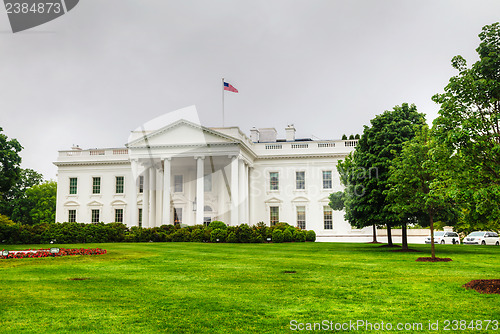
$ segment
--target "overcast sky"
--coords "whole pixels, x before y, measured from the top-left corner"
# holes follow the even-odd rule
[[[461,54],[471,63],[477,60],[478,35],[483,26],[500,20],[500,1],[496,0],[406,0],[299,0],[199,0],[82,0],[71,12],[51,22],[24,32],[12,34],[4,7],[0,9],[0,126],[9,138],[17,138],[23,146],[23,167],[34,169],[55,180],[57,152],[78,144],[83,148],[124,146],[131,130],[157,116],[191,105],[196,105],[202,125],[221,126],[221,77],[240,90],[238,94],[227,92],[225,96],[226,125],[239,126],[247,135],[251,127],[275,127],[282,138],[286,124],[295,123],[297,136],[336,140],[344,134],[360,133],[374,116],[404,102],[415,103],[419,111],[425,113],[429,122],[436,117],[439,108],[431,100],[431,96],[442,91],[451,76],[456,74],[450,64],[452,56]]]

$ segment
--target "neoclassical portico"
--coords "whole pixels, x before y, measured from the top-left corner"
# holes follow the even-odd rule
[[[149,159],[137,159],[132,163],[133,173],[136,177],[136,200],[134,211],[138,212],[137,221],[141,221],[144,228],[176,223],[173,217],[183,215],[180,219],[183,224],[202,224],[208,220],[219,219],[229,222],[232,226],[248,221],[249,201],[249,168],[250,164],[242,155],[238,154],[223,156],[210,156],[197,154],[190,157],[183,156],[177,157],[164,157]],[[216,216],[211,216],[210,212],[216,212]],[[207,217],[207,207],[211,210]]]

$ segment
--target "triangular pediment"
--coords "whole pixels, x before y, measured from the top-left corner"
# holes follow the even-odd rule
[[[142,147],[147,146],[154,147],[178,145],[185,145],[194,146],[212,144],[238,143],[238,140],[229,136],[185,120],[179,120],[162,128],[148,133],[146,132],[136,134],[136,139],[128,143],[128,147]]]
[[[87,205],[90,206],[103,206],[103,203],[94,200],[94,201],[89,202]]]
[[[282,200],[279,199],[275,197],[273,197],[265,201],[265,203],[270,204],[275,204],[282,203]]]

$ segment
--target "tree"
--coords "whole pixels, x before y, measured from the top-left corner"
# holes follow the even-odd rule
[[[440,105],[439,117],[434,121],[437,138],[454,151],[462,168],[457,170],[454,179],[454,189],[457,198],[463,206],[463,222],[470,227],[476,225],[480,226],[495,225],[500,221],[500,150],[500,26],[498,22],[484,27],[479,35],[481,41],[479,46],[476,50],[480,59],[468,69],[465,59],[459,55],[452,59],[452,66],[459,71],[459,74],[451,78],[443,94],[436,94],[432,99]]]
[[[56,203],[57,187],[57,183],[54,181],[47,181],[39,185],[36,185],[26,190],[26,199],[30,206],[29,216],[32,224],[35,224],[47,222],[55,222]]]
[[[28,203],[27,203],[25,194],[28,189],[43,182],[43,175],[31,169],[21,169],[19,175],[18,179],[14,186],[8,191],[4,193],[3,200],[0,201],[0,213],[8,216],[17,221],[28,224],[30,220],[29,210],[30,210]]]
[[[445,167],[454,161],[451,150],[437,144],[430,135],[429,127],[424,126],[413,140],[405,143],[400,156],[396,157],[390,169],[390,175],[388,180],[390,188],[385,192],[390,203],[389,209],[400,217],[401,221],[413,219],[423,225],[429,223],[431,232],[431,257],[435,259],[434,234],[434,223],[436,216],[445,221],[455,221],[457,214],[453,200],[447,195],[447,191],[451,177],[450,169]]]
[[[340,175],[341,182],[345,187],[344,194],[340,198],[344,204],[346,213],[345,218],[353,225],[360,228],[373,225],[375,242],[376,225],[388,225],[388,244],[392,245],[391,227],[401,223],[397,215],[388,209],[389,204],[384,193],[388,188],[387,179],[392,160],[400,153],[403,143],[413,138],[418,128],[425,124],[425,119],[423,114],[417,112],[416,106],[405,103],[400,106],[395,106],[392,111],[387,111],[371,120],[371,127],[365,126],[364,131],[353,153],[338,163],[337,168]],[[330,197],[333,206],[335,201],[340,201],[337,193]]]
[[[1,133],[3,130],[0,126],[0,200],[3,198],[4,194],[8,192],[16,183],[18,181],[21,168],[20,169],[21,158],[18,153],[23,149],[19,142],[15,139],[9,139],[6,135]]]

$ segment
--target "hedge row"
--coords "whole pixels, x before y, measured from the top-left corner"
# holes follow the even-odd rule
[[[214,221],[207,227],[202,225],[188,226],[183,227],[171,225],[164,225],[152,228],[128,227],[121,223],[93,223],[89,224],[83,223],[44,223],[36,225],[25,225],[18,223],[0,223],[0,243],[7,244],[39,244],[56,243],[60,244],[73,243],[129,242],[219,242],[242,243],[283,242],[294,242],[315,241],[316,236],[314,231],[305,231],[291,226],[285,223],[279,223],[275,226],[269,227],[262,223],[252,226],[244,224],[237,226],[228,226],[222,222]]]

